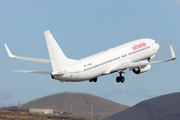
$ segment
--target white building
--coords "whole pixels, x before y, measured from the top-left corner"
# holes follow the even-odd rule
[[[29,113],[33,113],[46,114],[53,114],[53,110],[51,109],[42,109],[30,108],[29,111]]]

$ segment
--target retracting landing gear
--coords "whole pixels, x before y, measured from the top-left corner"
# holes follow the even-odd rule
[[[119,82],[123,83],[125,80],[125,79],[122,75],[122,73],[125,73],[121,71],[121,72],[118,73],[121,75],[116,77],[116,82],[119,83]]]
[[[95,78],[88,81],[91,82],[94,81],[92,82],[97,82],[97,78]]]

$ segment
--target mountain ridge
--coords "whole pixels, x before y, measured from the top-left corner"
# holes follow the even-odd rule
[[[178,93],[172,93],[160,96],[143,101],[139,103],[134,106],[123,111],[110,116],[106,118],[103,119],[105,120],[120,120],[118,119],[125,120],[180,120],[180,106],[179,108],[180,102],[180,92],[176,92]]]
[[[76,93],[62,92],[64,93],[59,93],[43,97],[29,102],[23,105],[24,108],[40,108],[44,109],[47,108],[52,109],[57,111],[61,111],[72,112],[73,115],[83,116],[96,118],[101,119],[124,110],[129,107],[120,104],[94,95],[83,93]],[[92,112],[93,110],[93,114]]]

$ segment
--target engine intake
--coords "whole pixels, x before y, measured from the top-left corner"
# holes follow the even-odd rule
[[[145,65],[147,66],[142,66],[134,68],[133,71],[135,74],[139,74],[149,71],[151,69],[151,65]]]
[[[51,74],[51,78],[54,79],[54,75]]]

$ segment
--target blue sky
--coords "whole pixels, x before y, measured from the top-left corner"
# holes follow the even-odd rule
[[[26,61],[9,58],[4,47],[5,42],[8,46],[13,54],[22,56],[49,59],[48,52],[44,36],[44,31],[50,30],[52,34],[68,58],[80,59],[88,56],[133,40],[144,38],[150,38],[154,39],[160,44],[160,48],[153,60],[161,60],[171,57],[170,52],[169,45],[172,45],[177,56],[179,56],[180,47],[180,0],[138,0],[134,1],[130,0],[123,1],[115,0],[111,1],[105,0],[86,0],[88,1],[80,0],[75,1],[71,0],[56,0],[52,1],[48,0],[33,0],[29,1],[19,0],[15,1],[9,0],[0,0],[0,54],[1,58],[0,67],[1,76],[0,83],[0,106],[18,105],[19,99],[23,103],[45,96],[62,92],[73,92],[88,93],[102,97],[124,105],[132,106],[141,101],[161,95],[180,91],[179,68],[179,59],[175,60],[175,61],[153,65],[151,70],[143,74],[137,75],[127,69],[124,75],[126,79],[125,83],[116,83],[115,79],[118,73],[100,77],[96,83],[83,82],[75,83],[62,83],[56,80],[51,79],[48,75],[21,73],[12,72],[12,70],[52,70],[51,65]]]

